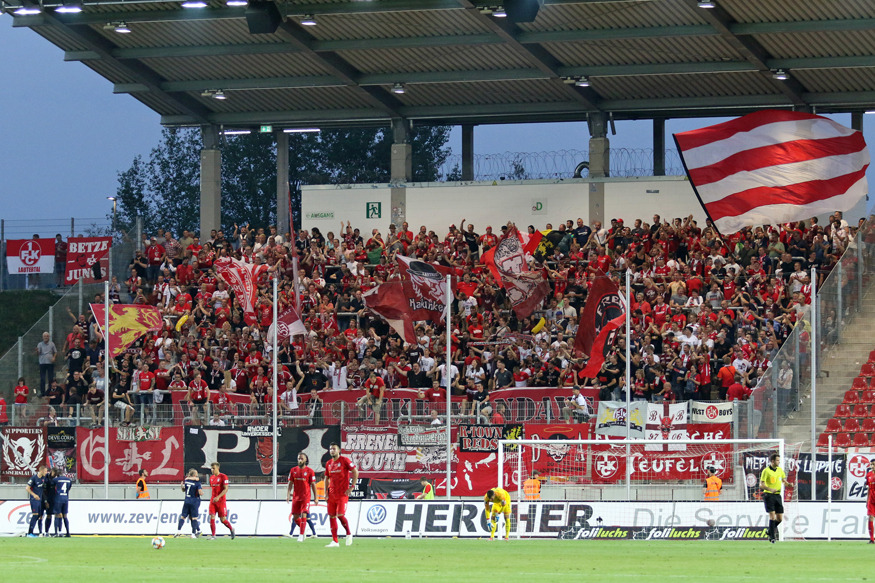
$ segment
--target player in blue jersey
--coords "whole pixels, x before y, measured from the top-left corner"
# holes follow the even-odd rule
[[[44,483],[44,490],[42,495],[45,518],[43,529],[43,536],[50,536],[50,527],[52,523],[52,518],[55,513],[54,508],[55,492],[53,479],[58,475],[57,469],[53,468],[47,472]],[[54,534],[58,534],[57,528]]]
[[[30,478],[26,486],[31,509],[31,517],[27,537],[38,537],[34,532],[34,528],[38,523],[44,511],[43,502],[42,498],[45,484],[46,466],[44,464],[40,464],[37,469],[37,473]],[[42,524],[39,523],[39,528],[41,532]]]
[[[54,487],[54,498],[53,505],[55,529],[56,536],[61,536],[61,527],[62,521],[66,532],[65,537],[70,537],[70,531],[68,517],[69,494],[72,484],[72,479],[62,473],[58,470],[52,469],[55,476],[52,480]]]
[[[191,537],[196,539],[201,533],[198,518],[201,499],[202,486],[196,469],[190,469],[186,478],[181,486],[185,496],[183,508],[178,521],[178,530],[174,538],[181,536],[182,532],[182,528],[185,522],[186,518],[190,519],[192,532]]]

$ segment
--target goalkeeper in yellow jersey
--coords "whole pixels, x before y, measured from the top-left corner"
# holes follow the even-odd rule
[[[506,490],[499,488],[492,488],[484,496],[486,518],[488,522],[491,522],[491,529],[490,540],[494,539],[498,524],[498,517],[499,513],[503,513],[505,518],[505,540],[508,540],[511,527],[511,499],[509,494]]]

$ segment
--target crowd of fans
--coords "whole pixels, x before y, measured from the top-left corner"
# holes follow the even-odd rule
[[[385,391],[403,387],[417,388],[439,401],[448,382],[454,394],[467,395],[470,406],[487,406],[489,392],[500,388],[596,386],[600,399],[625,399],[625,337],[623,333],[595,379],[580,378],[588,356],[574,353],[574,340],[589,288],[600,271],[609,274],[623,290],[626,270],[632,270],[631,398],[638,400],[745,399],[775,358],[778,349],[799,321],[801,310],[810,297],[812,266],[823,279],[864,224],[849,225],[837,211],[825,226],[813,219],[779,226],[749,228],[722,238],[710,223],[700,226],[692,217],[680,218],[586,223],[581,219],[543,228],[561,232],[548,256],[530,260],[532,269],[541,270],[552,290],[542,309],[522,321],[515,316],[504,293],[480,258],[510,226],[477,228],[463,220],[440,234],[423,226],[414,233],[407,223],[364,234],[346,222],[336,231],[300,230],[295,236],[237,224],[229,234],[217,229],[202,240],[195,233],[160,230],[148,237],[132,259],[127,276],[111,281],[110,301],[156,305],[164,315],[164,329],[142,339],[112,364],[109,391],[103,377],[103,340],[90,314],[71,314],[71,327],[63,347],[56,348],[58,376],[47,368],[38,389],[51,408],[44,422],[71,414],[77,404],[99,425],[107,393],[121,423],[132,422],[138,405],[153,405],[169,389],[186,390],[185,402],[197,407],[212,397],[217,418],[247,413],[250,418],[268,413],[273,396],[271,344],[264,340],[273,315],[270,277],[279,276],[279,309],[296,302],[296,289],[300,294],[301,316],[309,335],[280,343],[279,402],[284,413],[294,412],[302,401],[316,406],[320,390],[367,389],[357,406],[374,408],[377,418]],[[406,345],[382,319],[365,308],[362,293],[397,277],[397,253],[453,268],[458,276],[450,336],[452,363],[445,367],[446,327],[418,322],[416,345]],[[255,325],[246,325],[240,302],[212,266],[226,255],[271,266],[259,282]],[[15,404],[25,418],[28,394],[15,390]],[[55,362],[51,347],[41,347],[40,362]],[[293,257],[298,257],[299,282],[293,282]],[[238,407],[230,393],[248,395]],[[543,316],[546,323],[536,334],[532,331]]]

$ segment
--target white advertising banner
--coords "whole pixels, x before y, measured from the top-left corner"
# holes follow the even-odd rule
[[[641,502],[633,506],[626,502],[539,502],[520,503],[518,528],[523,536],[540,538],[674,540],[765,540],[768,519],[761,502],[727,502],[712,504],[697,502]],[[489,535],[481,501],[408,501],[380,500],[374,501],[350,502],[346,516],[356,536],[484,537]],[[69,509],[70,530],[75,535],[173,535],[183,501],[130,501],[72,500]],[[868,537],[864,503],[858,502],[801,502],[788,505],[782,528],[782,539],[864,539]],[[290,506],[283,501],[239,501],[229,500],[229,519],[239,536],[277,536],[288,533],[291,527]],[[30,504],[23,500],[0,501],[0,534],[10,536],[27,532]],[[318,536],[327,537],[330,533],[325,505],[312,507]],[[202,530],[208,533],[207,502],[201,505]],[[227,535],[226,527],[217,523],[217,535]],[[187,524],[182,532],[191,532]]]

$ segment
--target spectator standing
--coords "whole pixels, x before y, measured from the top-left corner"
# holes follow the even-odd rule
[[[48,331],[42,333],[42,341],[37,344],[36,350],[38,357],[40,376],[40,396],[45,396],[46,389],[48,385],[54,377],[54,365],[58,351],[53,341],[51,339]]]

